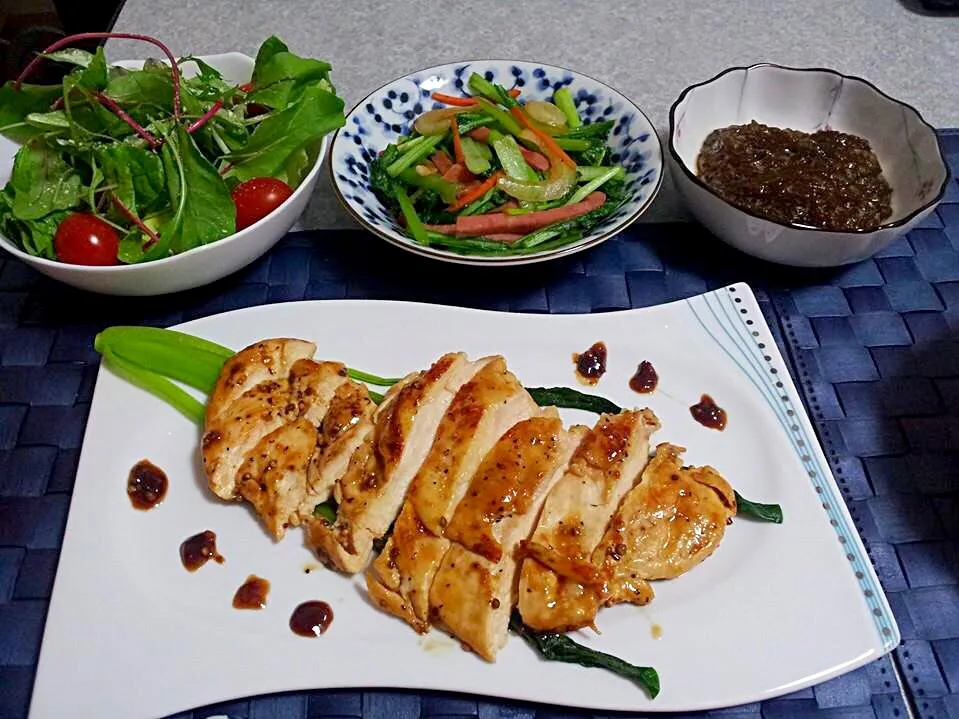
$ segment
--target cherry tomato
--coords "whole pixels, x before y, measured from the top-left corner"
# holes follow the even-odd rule
[[[96,216],[86,213],[72,213],[63,220],[58,227],[54,237],[54,247],[57,259],[64,263],[95,266],[115,265],[119,263],[117,256],[119,243],[118,234],[111,226]]]
[[[273,211],[292,195],[292,189],[282,181],[270,177],[252,178],[234,187],[231,194],[236,208],[236,230],[241,230],[253,224]]]

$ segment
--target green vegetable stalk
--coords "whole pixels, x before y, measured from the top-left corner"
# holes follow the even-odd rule
[[[633,682],[646,690],[651,698],[656,698],[660,691],[660,680],[657,671],[651,667],[633,665],[614,656],[588,648],[576,642],[566,635],[552,632],[540,633],[532,630],[524,625],[518,613],[514,611],[509,627],[546,660],[576,664],[589,668],[598,668],[605,669]]]
[[[579,128],[582,124],[581,119],[575,107],[575,104],[570,90],[565,86],[554,92],[553,102],[563,113],[566,119],[567,126],[572,129]]]

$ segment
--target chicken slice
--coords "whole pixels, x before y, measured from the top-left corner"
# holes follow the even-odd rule
[[[518,563],[515,552],[517,545],[531,533],[547,494],[561,477],[570,458],[587,430],[578,426],[566,431],[554,409],[515,425],[498,441],[479,467],[464,498],[457,507],[447,528],[446,537],[454,542],[444,556],[430,589],[430,620],[445,629],[490,662],[506,642],[510,612],[516,601]]]
[[[443,356],[426,371],[391,389],[389,400],[375,413],[373,441],[362,445],[353,456],[345,475],[336,486],[334,495],[338,503],[336,521],[331,524],[321,520],[309,523],[308,540],[321,556],[336,568],[348,573],[361,572],[370,561],[374,541],[386,533],[399,511],[409,485],[432,446],[437,427],[459,388],[479,369],[478,363],[469,362],[463,353],[451,353]]]
[[[247,347],[233,355],[224,365],[207,403],[205,420],[207,425],[228,410],[245,393],[260,383],[287,379],[292,365],[298,360],[313,356],[316,348],[314,343],[298,339],[278,338],[261,341]]]
[[[367,573],[366,580],[370,595],[380,607],[406,621],[420,633],[428,630],[429,590],[440,561],[448,549],[449,541],[441,536],[483,458],[509,428],[539,412],[539,408],[512,373],[507,370],[505,360],[498,356],[488,359],[472,379],[461,387],[439,425],[433,445],[411,484],[403,507],[387,544]]]
[[[728,483],[712,466],[690,467],[681,464],[684,448],[662,442],[644,471],[641,482],[627,494],[594,555],[594,562],[602,559],[609,574],[605,604],[633,601],[636,579],[651,580],[675,578],[701,563],[715,551],[736,512],[735,493]]]
[[[551,595],[548,583],[542,588],[547,602],[553,599],[573,602],[575,615],[581,618],[580,626],[592,624],[599,607],[623,603],[646,605],[654,596],[650,580],[674,578],[691,569],[712,554],[723,537],[726,525],[736,513],[735,495],[728,483],[711,467],[687,467],[682,465],[683,448],[662,442],[644,470],[640,482],[627,493],[593,555],[593,563],[601,567],[607,581],[601,585],[579,585],[567,596]]]
[[[319,426],[323,420],[336,393],[340,386],[349,381],[346,366],[341,363],[328,361],[319,362],[311,359],[299,359],[291,367],[288,375],[292,400],[296,405],[299,416],[307,418],[314,426]]]
[[[239,472],[238,488],[241,495],[252,504],[269,532],[277,539],[282,539],[287,528],[300,525],[299,510],[307,490],[306,479],[308,467],[317,443],[317,431],[308,419],[302,417],[284,425],[263,437],[247,455]]]
[[[518,607],[526,625],[539,630],[566,631],[591,624],[592,617],[581,613],[581,599],[586,593],[582,585],[602,583],[601,569],[592,563],[592,556],[621,500],[637,480],[649,457],[649,437],[659,426],[658,420],[650,409],[624,411],[616,415],[603,415],[579,446],[562,478],[547,497],[540,520],[530,540],[523,545],[524,560],[521,570]]]
[[[228,409],[221,412],[213,419],[206,422],[201,444],[201,452],[204,469],[210,489],[219,497],[226,500],[237,499],[237,472],[247,455],[263,437],[296,418],[296,407],[290,400],[289,381],[285,378],[257,384],[231,403]]]
[[[326,413],[317,428],[318,440],[316,450],[310,463],[307,479],[308,490],[300,511],[304,518],[311,516],[316,505],[328,499],[337,480],[344,476],[351,459],[361,444],[367,441],[373,429],[373,416],[376,406],[369,397],[368,389],[364,384],[348,380],[338,387],[330,402]]]

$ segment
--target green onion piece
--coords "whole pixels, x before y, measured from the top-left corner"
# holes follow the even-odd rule
[[[386,171],[389,176],[394,177],[398,176],[402,171],[411,167],[432,153],[445,136],[437,135],[426,138],[423,143],[402,155],[387,167]]]
[[[185,347],[210,353],[221,357],[224,361],[233,356],[234,351],[216,343],[185,333],[174,330],[144,326],[111,326],[100,332],[95,339],[95,347],[99,351],[100,345],[109,346],[115,339],[132,338],[165,344],[169,346]]]
[[[376,392],[372,390],[368,390],[368,394],[370,398],[375,404],[379,404],[383,401],[385,397],[383,394]]]
[[[582,126],[581,119],[576,109],[572,95],[568,87],[565,86],[555,91],[553,98],[554,104],[564,113],[568,127],[572,129]]]
[[[348,376],[352,379],[374,385],[386,387],[391,386],[399,382],[401,378],[385,378],[359,370],[352,369],[348,369]]]
[[[620,166],[608,167],[606,172],[604,172],[580,187],[570,197],[565,204],[569,205],[579,203],[605,183],[613,179],[625,175],[625,170]]]
[[[198,425],[202,425],[205,415],[205,409],[203,404],[195,398],[166,378],[137,366],[118,356],[110,348],[104,348],[101,352],[107,366],[119,376],[132,384],[153,394],[179,411]]]
[[[124,339],[114,342],[108,350],[122,359],[143,369],[184,383],[206,393],[213,391],[223,365],[223,361],[206,353],[189,353],[178,347],[132,339]]]

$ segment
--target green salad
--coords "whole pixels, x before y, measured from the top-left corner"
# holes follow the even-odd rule
[[[379,200],[395,213],[409,236],[419,244],[469,255],[522,255],[556,248],[579,240],[629,199],[625,169],[612,161],[607,138],[616,120],[583,124],[568,87],[557,89],[551,101],[523,100],[518,89],[509,90],[474,72],[468,79],[469,97],[433,93],[433,99],[450,107],[431,110],[415,118],[412,132],[391,143],[370,165],[370,183]]]
[[[160,41],[146,36],[115,33],[75,35],[57,42],[30,64],[19,78],[0,87],[0,133],[20,144],[9,181],[0,193],[0,232],[30,255],[85,265],[132,264],[164,258],[222,239],[260,219],[285,201],[313,167],[325,135],[344,124],[343,102],[329,79],[331,66],[324,61],[297,56],[278,38],[270,37],[259,48],[250,82],[238,86],[226,81],[217,70],[195,56],[176,59]],[[169,61],[148,60],[137,71],[107,64],[102,48],[93,53],[68,46],[79,40],[107,37],[143,40],[161,48]],[[66,63],[73,66],[60,85],[44,86],[22,82],[40,60]],[[190,78],[182,72],[192,65]]]

